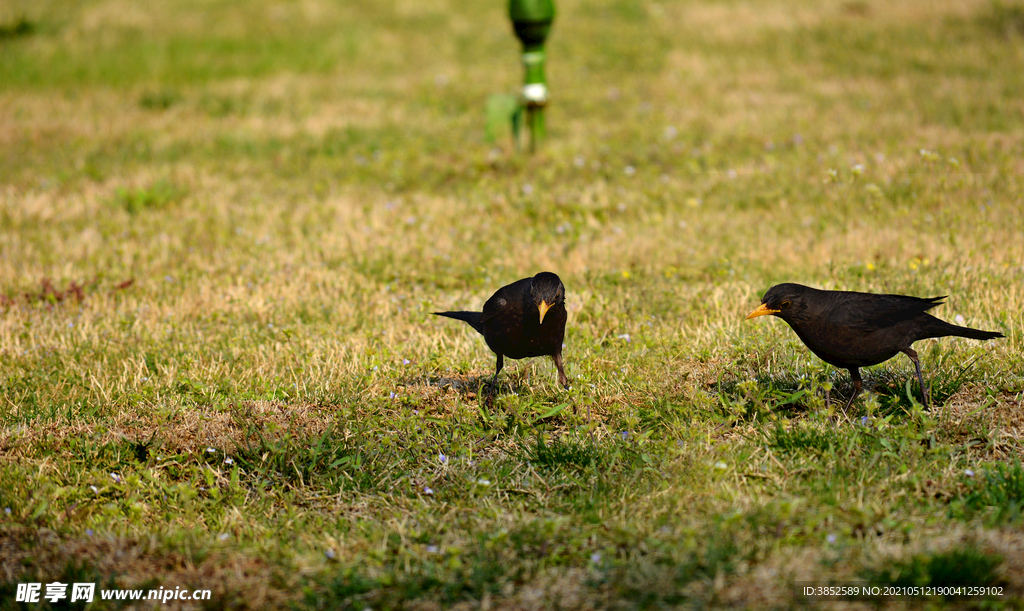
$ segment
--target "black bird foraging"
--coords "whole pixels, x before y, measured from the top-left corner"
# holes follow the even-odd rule
[[[531,278],[524,278],[501,288],[484,304],[482,312],[457,311],[453,312],[435,312],[434,314],[464,321],[484,336],[486,343],[497,356],[496,369],[492,385],[496,385],[498,375],[502,369],[504,357],[518,359],[548,355],[552,357],[557,369],[560,384],[568,390],[569,386],[564,370],[562,358],[562,347],[567,316],[564,304],[565,289],[558,276],[550,272],[542,272]]]
[[[910,296],[841,291],[821,290],[793,283],[775,285],[764,294],[761,305],[748,315],[747,319],[769,314],[779,317],[788,323],[807,347],[820,358],[831,365],[849,370],[854,384],[854,392],[844,407],[845,412],[861,391],[862,383],[859,368],[881,363],[901,352],[907,355],[914,364],[922,392],[924,409],[928,409],[928,398],[917,353],[911,347],[916,340],[953,336],[984,340],[1004,337],[1002,333],[955,326],[925,312],[942,303],[946,297],[919,298]]]

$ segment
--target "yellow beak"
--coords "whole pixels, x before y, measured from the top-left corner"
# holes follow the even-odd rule
[[[551,307],[547,302],[542,300],[538,306],[539,311],[540,315],[540,324],[543,324],[543,320],[546,314]]]
[[[780,312],[781,310],[767,308],[769,307],[765,304],[761,304],[760,306],[751,312],[746,316],[746,319],[749,319],[764,315],[773,314]]]

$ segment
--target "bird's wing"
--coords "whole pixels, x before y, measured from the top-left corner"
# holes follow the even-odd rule
[[[508,302],[506,299],[495,296],[488,300],[484,307],[481,318],[481,322],[485,323],[493,318],[501,315],[501,313],[507,310]]]
[[[843,326],[866,331],[871,331],[892,326],[906,320],[913,318],[942,303],[946,296],[923,298],[909,296],[886,294],[847,293],[832,303],[832,321]]]
[[[482,312],[482,320],[484,323],[493,318],[502,316],[506,312],[513,308],[519,308],[523,300],[525,295],[529,293],[532,282],[532,278],[525,278],[503,287],[493,294],[484,305]]]

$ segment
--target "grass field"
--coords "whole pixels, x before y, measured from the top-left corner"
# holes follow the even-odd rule
[[[19,582],[95,582],[98,587],[211,589],[202,609],[512,609],[803,608],[795,582],[997,586],[1011,596],[844,602],[844,608],[1022,608],[1024,587],[1024,238],[1024,6],[1018,0],[695,0],[691,1],[557,0],[558,15],[548,47],[549,138],[533,157],[482,137],[487,96],[515,91],[523,77],[503,0],[289,1],[9,0],[0,14],[0,609],[36,608],[14,600]],[[823,397],[844,400],[853,391],[848,374],[817,361],[779,319],[743,320],[769,286],[786,281],[838,289],[950,296],[936,315],[1007,336],[987,343],[951,338],[916,343],[937,408],[923,413],[911,363],[903,356],[864,371],[868,392],[845,415]],[[493,354],[469,327],[430,312],[479,308],[496,288],[542,270],[558,272],[567,289],[566,367],[573,389],[560,389],[550,359],[507,362],[493,405],[480,390],[493,371]],[[132,608],[98,600],[90,609]]]

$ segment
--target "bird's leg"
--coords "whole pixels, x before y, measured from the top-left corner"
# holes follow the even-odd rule
[[[862,389],[862,380],[859,372],[859,368],[851,368],[849,369],[854,386],[854,392],[843,408],[844,415],[845,415],[855,399],[860,393]]]
[[[559,383],[568,391],[570,387],[564,369],[561,351],[559,351],[552,355],[551,355],[556,367],[558,371]]]
[[[497,352],[496,369],[492,383],[492,393],[496,395],[497,389],[497,382],[498,376],[503,367],[503,354]]]
[[[901,351],[910,358],[914,364],[922,393],[923,403],[923,407],[926,412],[929,409],[928,402],[928,392],[924,383],[920,364],[917,353],[911,348],[907,348]]]

